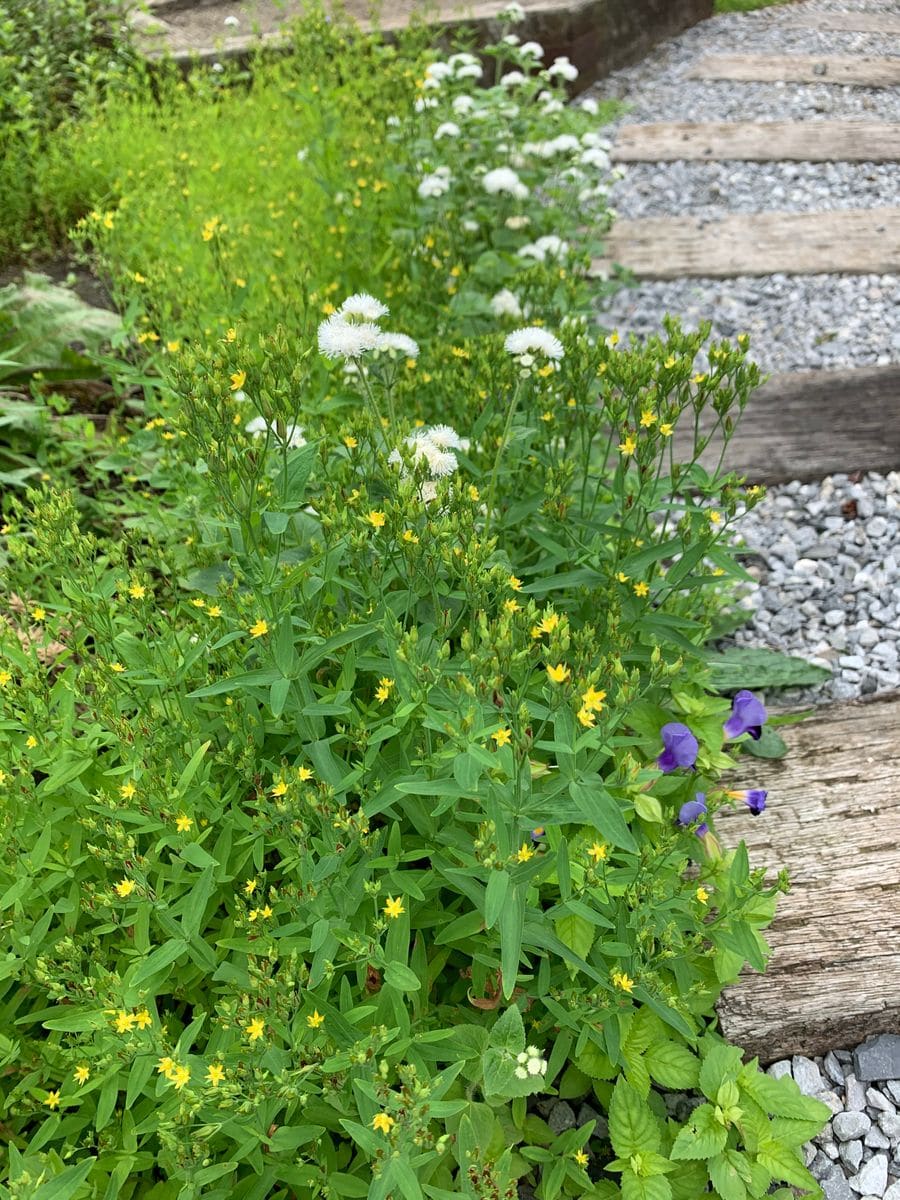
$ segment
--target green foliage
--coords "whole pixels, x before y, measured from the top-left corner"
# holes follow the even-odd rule
[[[745,12],[781,4],[794,2],[791,0],[714,0],[714,7],[716,13],[735,12]]]
[[[725,701],[712,684],[706,647],[737,568],[728,543],[728,521],[759,493],[698,465],[708,438],[727,442],[758,376],[745,351],[668,321],[664,336],[629,348],[590,329],[587,257],[573,236],[588,213],[602,232],[604,157],[588,113],[564,109],[557,85],[512,50],[528,77],[515,107],[499,87],[456,105],[472,82],[436,71],[311,16],[304,26],[320,91],[285,63],[253,78],[160,77],[159,112],[173,146],[165,182],[155,191],[159,148],[140,88],[108,101],[103,122],[69,137],[107,179],[126,134],[115,113],[142,114],[108,200],[79,235],[101,257],[148,359],[118,366],[120,387],[142,394],[143,419],[98,430],[95,452],[5,505],[1,552],[7,592],[0,630],[0,921],[8,951],[0,967],[0,1113],[6,1140],[0,1184],[14,1200],[312,1200],[317,1197],[512,1198],[524,1179],[546,1200],[562,1196],[664,1200],[764,1195],[773,1181],[811,1187],[797,1150],[824,1113],[789,1081],[772,1081],[711,1033],[716,994],[748,962],[761,969],[776,895],[746,857],[677,824],[679,806],[702,790],[711,816],[726,802]],[[608,1117],[609,1140],[591,1140],[593,1123],[555,1135],[533,1104],[558,1090],[593,1100]],[[660,771],[661,726],[687,722],[701,744],[695,771]],[[667,1118],[660,1088],[700,1088],[705,1098],[684,1128]],[[372,279],[391,305],[390,323],[372,296],[355,297],[337,330],[321,318]],[[245,173],[192,200],[227,149]],[[508,152],[519,185],[485,186],[479,167],[508,166]],[[671,451],[677,426],[696,430],[706,431],[682,462]],[[127,173],[146,152],[143,208]],[[571,243],[540,255],[519,252],[551,235]],[[452,183],[420,193],[421,181],[444,166]],[[336,138],[339,97],[355,156]],[[352,87],[339,76],[350,55],[360,60]],[[465,135],[436,136],[454,113]]]
[[[769,650],[740,647],[730,647],[710,656],[709,663],[713,685],[724,691],[734,691],[744,688],[779,688],[819,684],[832,676],[828,669],[795,657]]]

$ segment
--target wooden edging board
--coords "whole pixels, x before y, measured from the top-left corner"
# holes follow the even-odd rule
[[[900,468],[900,364],[837,370],[811,370],[776,374],[751,395],[724,456],[723,469],[736,471],[753,483],[775,484],[795,480],[820,479],[830,474],[863,471],[888,472]],[[675,452],[683,461],[692,454],[693,432],[675,430]],[[720,459],[721,442],[717,437],[700,457],[701,464],[713,470]],[[708,414],[703,414],[700,427],[708,429]]]
[[[900,161],[900,123],[857,120],[785,120],[698,123],[672,122],[620,126],[611,158],[622,162],[713,161],[878,162]]]
[[[718,819],[719,836],[726,846],[745,840],[752,866],[765,866],[771,879],[784,867],[793,881],[790,893],[780,899],[776,919],[766,935],[774,951],[766,974],[748,973],[723,993],[718,1010],[726,1038],[768,1062],[796,1053],[816,1054],[838,1046],[852,1047],[872,1033],[900,1030],[900,695],[893,693],[869,702],[825,707],[804,723],[781,729],[791,753],[783,761],[741,760],[742,784],[770,790],[766,812],[753,818],[745,808]]]
[[[639,278],[666,280],[685,278],[731,278],[744,275],[849,273],[854,274],[885,274],[900,271],[900,208],[872,208],[809,213],[771,212],[706,217],[688,216],[617,220],[606,240],[606,258],[594,264],[594,274],[608,273],[610,262],[619,264]]]
[[[846,56],[825,55],[820,57],[792,55],[743,54],[706,55],[688,74],[688,78],[742,82],[801,82],[859,86],[873,88],[900,86],[900,57]]]
[[[793,28],[812,29],[825,32],[855,32],[881,34],[887,36],[900,36],[900,15],[884,12],[858,11],[839,12],[805,11],[798,9],[794,12],[787,10],[783,20],[779,22],[779,28]]]

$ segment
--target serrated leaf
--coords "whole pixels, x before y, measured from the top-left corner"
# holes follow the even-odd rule
[[[797,1153],[772,1138],[761,1144],[757,1157],[759,1162],[772,1176],[774,1180],[784,1182],[813,1192],[818,1188],[818,1184],[803,1164]]]
[[[647,1103],[627,1081],[620,1078],[616,1084],[609,1106],[609,1134],[615,1154],[625,1159],[642,1150],[658,1150],[660,1143],[660,1131],[655,1118]]]
[[[713,1043],[708,1052],[704,1053],[699,1072],[699,1085],[706,1098],[714,1101],[721,1086],[728,1080],[737,1080],[743,1066],[741,1050],[723,1042]]]
[[[740,1157],[736,1152],[726,1150],[723,1154],[715,1156],[708,1162],[708,1169],[711,1182],[723,1200],[746,1200],[746,1183],[734,1160],[735,1157]]]
[[[645,1055],[645,1061],[651,1077],[663,1087],[673,1089],[691,1089],[697,1086],[699,1075],[699,1060],[687,1048],[672,1041],[667,1040],[653,1043],[648,1049]]]
[[[738,1078],[739,1086],[769,1115],[797,1120],[818,1122],[823,1125],[832,1115],[827,1105],[803,1094],[794,1080],[788,1076],[776,1080],[751,1064],[743,1068]]]
[[[622,1200],[671,1200],[672,1190],[668,1180],[664,1175],[654,1175],[647,1177],[638,1176],[630,1168],[623,1173],[621,1183]]]
[[[622,1054],[625,1064],[625,1075],[627,1080],[639,1095],[646,1100],[650,1090],[650,1075],[643,1058],[643,1052],[638,1048],[630,1046],[627,1042],[622,1048]]]
[[[707,660],[711,675],[711,686],[718,691],[736,691],[741,689],[774,688],[815,685],[831,677],[831,671],[800,658],[786,655],[774,650],[731,647],[726,650],[710,656]]]
[[[727,1130],[716,1120],[713,1107],[706,1103],[694,1111],[686,1126],[679,1131],[669,1156],[675,1160],[691,1160],[708,1159],[715,1156],[724,1149],[727,1139]]]

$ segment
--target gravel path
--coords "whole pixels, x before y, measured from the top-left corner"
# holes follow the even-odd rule
[[[744,330],[753,336],[753,355],[766,371],[885,365],[900,361],[900,279],[896,276],[779,276],[644,282],[621,290],[607,301],[600,319],[605,326],[641,336],[658,331],[665,312],[678,313],[692,329],[704,318],[713,320],[715,337],[731,337]],[[900,89],[872,89],[829,85],[690,80],[685,75],[704,55],[716,53],[831,54],[898,55],[897,37],[879,34],[789,29],[786,25],[799,6],[806,12],[841,12],[863,7],[852,0],[808,0],[802,4],[717,16],[664,43],[639,64],[616,73],[594,86],[591,95],[624,99],[630,110],[618,123],[836,118],[900,121]],[[829,164],[713,162],[628,165],[609,195],[613,207],[622,218],[784,211],[807,212],[897,205],[900,195],[900,163],[841,163]],[[900,13],[900,5],[894,4],[880,11]]]
[[[870,474],[857,481],[840,474],[809,485],[795,482],[770,489],[762,503],[737,521],[736,531],[746,544],[748,568],[761,584],[746,597],[745,606],[753,612],[752,622],[737,632],[734,643],[744,646],[765,646],[807,658],[833,670],[833,678],[819,688],[779,692],[778,704],[843,701],[900,687],[900,471],[885,476]]]

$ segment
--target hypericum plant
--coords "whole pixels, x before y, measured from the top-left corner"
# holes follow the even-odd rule
[[[651,1200],[762,1197],[773,1181],[814,1188],[796,1149],[826,1114],[787,1081],[772,1081],[711,1033],[715,995],[748,961],[761,968],[776,891],[714,837],[714,811],[732,800],[720,777],[765,714],[711,692],[703,647],[723,584],[738,573],[722,530],[753,493],[696,463],[707,436],[727,437],[758,375],[739,348],[713,345],[707,373],[694,368],[708,329],[626,348],[575,323],[417,345],[377,298],[356,293],[328,317],[294,315],[301,332],[246,336],[236,330],[177,356],[177,402],[120,450],[169,496],[151,526],[102,543],[84,531],[66,494],[36,494],[7,530],[8,578],[19,599],[2,642],[3,831],[0,890],[7,945],[0,1040],[8,1195],[139,1198],[510,1197],[528,1179],[542,1200],[564,1195]],[[556,1137],[531,1105],[533,1095],[590,1095],[608,1117],[608,1143],[586,1125]],[[698,1086],[706,1099],[682,1128],[667,1118],[658,1088]],[[680,462],[671,450],[678,425],[696,430],[692,453]],[[49,668],[40,653],[52,635],[60,646]]]

